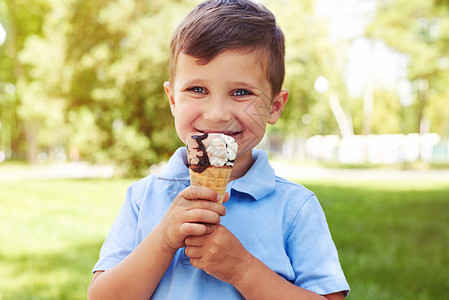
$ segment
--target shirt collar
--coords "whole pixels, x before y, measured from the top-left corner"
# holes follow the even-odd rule
[[[245,175],[231,182],[231,190],[250,195],[254,200],[258,200],[271,193],[275,188],[276,175],[273,169],[268,162],[268,156],[265,151],[256,149],[252,152],[255,162]],[[169,180],[189,180],[189,173],[187,161],[187,151],[185,147],[179,147],[172,156],[165,167],[159,175],[159,178]]]
[[[169,160],[167,164],[159,175],[159,178],[171,180],[175,179],[184,180],[190,180],[189,176],[189,172],[187,158],[187,152],[186,147],[179,147]]]
[[[275,173],[273,169],[270,165],[268,161],[268,156],[266,152],[262,150],[254,149],[252,153],[255,161],[253,165],[247,173],[243,176],[235,180],[232,186],[232,190],[236,190],[236,191],[250,195],[255,201],[261,199],[272,192],[275,188],[276,177]]]

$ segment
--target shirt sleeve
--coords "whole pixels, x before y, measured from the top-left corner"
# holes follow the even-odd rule
[[[331,236],[325,216],[316,196],[312,194],[298,211],[289,228],[289,232],[287,236],[287,252],[291,260],[295,275],[295,280],[294,284],[301,287],[322,295],[344,291],[346,297],[349,291],[349,286],[346,280],[339,261],[337,250]]]
[[[133,198],[133,185],[131,185],[127,191],[125,200],[119,212],[101,249],[99,259],[93,269],[93,272],[106,270],[117,264],[129,255],[133,251],[136,246],[136,231],[138,220],[139,208]]]

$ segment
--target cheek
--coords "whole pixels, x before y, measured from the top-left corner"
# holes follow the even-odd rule
[[[188,133],[185,131],[188,131],[188,120],[186,117],[186,115],[180,107],[177,107],[175,112],[174,119],[175,123],[175,127],[179,137],[184,141],[186,133]]]
[[[180,103],[176,105],[175,116],[175,126],[178,133],[181,139],[184,139],[186,134],[190,132],[193,129],[191,128],[193,123],[200,113],[198,105],[187,105],[184,103]]]
[[[267,108],[259,103],[259,105],[252,105],[248,107],[243,111],[241,115],[241,119],[246,123],[246,126],[250,127],[256,134],[260,134],[260,132],[264,132],[265,130],[268,118],[268,114],[269,112]]]

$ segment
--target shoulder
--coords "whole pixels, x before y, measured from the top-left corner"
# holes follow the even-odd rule
[[[288,198],[293,198],[299,200],[304,200],[304,201],[312,197],[315,197],[315,194],[310,190],[304,186],[300,184],[286,179],[278,176],[276,176],[275,181],[275,192],[278,194],[284,195]]]
[[[144,191],[147,187],[155,183],[158,179],[158,175],[156,174],[151,174],[143,178],[137,180],[131,183],[130,188],[135,192],[140,192]]]
[[[281,177],[276,176],[275,185],[273,196],[277,205],[283,207],[284,221],[289,227],[297,218],[301,219],[309,214],[321,214],[322,210],[321,206],[315,194],[310,190],[304,186]]]
[[[133,202],[136,202],[136,204],[141,204],[141,202],[145,197],[148,193],[150,193],[156,189],[151,188],[157,183],[158,179],[158,175],[154,174],[152,174],[131,183],[128,188],[127,195],[131,198]]]
[[[152,174],[134,182],[128,187],[128,195],[137,206],[139,207],[146,203],[149,205],[157,200],[158,201],[167,200],[172,201],[180,191],[186,188],[190,182],[187,172],[187,177],[183,174],[170,177],[165,177],[159,174]]]
[[[291,181],[279,176],[276,176],[276,182],[277,186],[286,188],[297,189],[303,191],[309,192],[311,191],[304,186],[298,183]]]

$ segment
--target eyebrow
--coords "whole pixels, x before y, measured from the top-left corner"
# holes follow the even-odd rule
[[[193,79],[189,80],[190,79],[182,81],[179,82],[181,86],[192,85],[203,85],[207,84],[207,80],[199,79]]]

